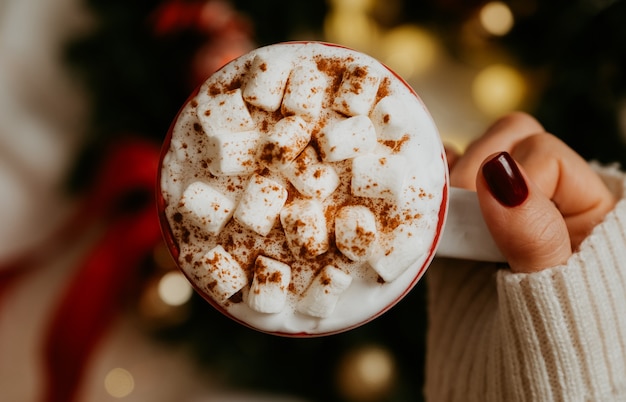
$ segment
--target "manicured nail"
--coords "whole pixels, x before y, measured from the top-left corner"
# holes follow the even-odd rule
[[[510,155],[506,152],[502,152],[483,165],[482,172],[491,193],[502,205],[509,207],[514,207],[523,203],[526,199],[528,195],[528,188],[524,179],[517,165]]]

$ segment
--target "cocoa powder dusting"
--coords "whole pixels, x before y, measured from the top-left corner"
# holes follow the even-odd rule
[[[381,99],[391,94],[390,87],[391,83],[389,78],[388,77],[384,77],[379,86],[376,97],[376,102],[377,102]]]
[[[209,86],[208,91],[209,95],[214,96],[215,96],[221,93],[222,89],[220,88],[222,87],[217,84],[211,84],[213,85]]]
[[[231,82],[225,85],[225,88],[226,92],[229,92],[242,87],[243,82],[242,77],[235,77]]]
[[[379,142],[393,150],[393,153],[399,153],[402,149],[403,146],[410,141],[410,135],[408,134],[404,134],[400,139],[396,140],[387,140],[379,141]]]
[[[320,55],[315,57],[317,69],[331,78],[331,84],[327,89],[327,95],[332,97],[335,92],[336,93],[341,83],[344,73],[346,69],[344,60],[340,58],[327,58]]]
[[[190,238],[191,233],[190,232],[188,229],[183,227],[181,235],[181,239],[183,243],[188,243]]]

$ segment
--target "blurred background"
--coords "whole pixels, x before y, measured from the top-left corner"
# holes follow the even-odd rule
[[[461,151],[497,117],[512,110],[526,110],[586,158],[604,163],[626,162],[626,28],[626,2],[611,0],[505,1],[461,0],[315,0],[299,2],[286,0],[0,0],[0,319],[0,401],[421,401],[424,372],[425,284],[420,282],[407,298],[376,321],[346,333],[319,339],[280,339],[247,329],[221,316],[192,292],[162,245],[152,198],[160,144],[175,114],[193,88],[224,63],[256,47],[286,40],[321,40],[343,44],[376,57],[400,74],[413,86],[431,112],[444,141]]]

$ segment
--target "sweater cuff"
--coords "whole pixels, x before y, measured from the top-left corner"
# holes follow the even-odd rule
[[[562,400],[578,400],[584,396],[593,400],[609,400],[610,395],[626,394],[626,292],[626,199],[623,199],[624,178],[613,173],[612,168],[600,172],[607,183],[621,199],[616,206],[592,232],[566,264],[530,274],[516,274],[501,269],[497,275],[499,307],[499,323],[504,342],[515,347],[505,352],[506,366],[521,379],[526,379],[524,386],[540,394],[540,382],[532,381],[539,373],[550,382],[549,389],[566,393]]]

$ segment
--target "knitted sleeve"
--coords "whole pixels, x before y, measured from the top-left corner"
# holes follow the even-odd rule
[[[611,213],[599,224],[565,265],[553,267],[534,274],[515,274],[491,264],[448,260],[437,260],[428,271],[429,322],[427,349],[425,397],[430,402],[457,401],[471,402],[476,401],[626,401],[626,200],[623,195],[624,179],[613,169],[602,172],[605,181],[622,199]]]

